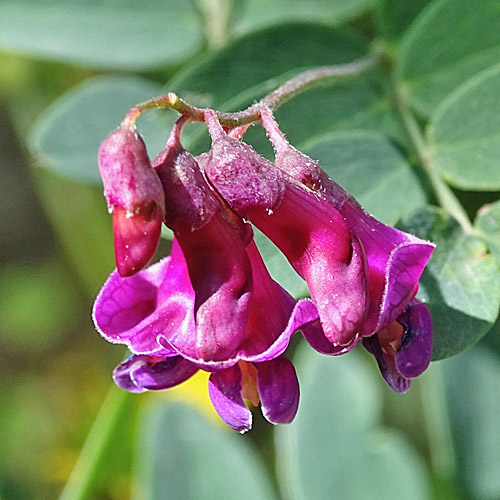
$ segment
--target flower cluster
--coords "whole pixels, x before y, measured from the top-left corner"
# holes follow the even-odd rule
[[[408,389],[411,381],[429,365],[432,347],[432,325],[427,307],[416,300],[418,281],[435,245],[385,225],[370,216],[310,158],[293,148],[282,134],[269,109],[263,108],[260,119],[275,149],[276,159],[271,163],[240,139],[245,129],[225,130],[212,110],[204,110],[204,119],[213,142],[210,151],[195,158],[181,146],[180,136],[188,118],[182,115],[174,126],[164,150],[151,162],[142,139],[127,120],[102,143],[99,153],[99,164],[108,206],[113,215],[114,242],[117,268],[106,281],[95,302],[93,313],[96,328],[109,342],[126,344],[132,354],[113,371],[115,383],[130,392],[167,389],[184,381],[200,369],[210,372],[208,392],[218,414],[232,428],[242,432],[250,429],[252,416],[246,401],[261,406],[264,417],[272,423],[290,423],[298,408],[299,386],[293,363],[284,355],[292,335],[299,330],[314,349],[327,355],[341,355],[360,343],[375,356],[385,380],[399,393]],[[271,278],[254,242],[252,224],[263,232],[284,254],[296,272],[306,281],[311,298],[296,300]],[[144,269],[156,252],[163,222],[175,235],[170,256]]]

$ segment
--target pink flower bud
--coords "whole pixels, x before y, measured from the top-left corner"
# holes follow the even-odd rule
[[[164,211],[164,194],[161,182],[151,165],[144,142],[136,130],[123,126],[111,133],[101,145],[99,151],[99,167],[104,187],[104,195],[108,204],[109,211],[113,214],[113,223],[115,258],[119,274],[124,277],[131,276],[147,265],[153,257],[159,242]]]

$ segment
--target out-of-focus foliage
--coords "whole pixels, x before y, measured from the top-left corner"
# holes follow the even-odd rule
[[[82,459],[79,464],[91,477],[85,495],[94,500],[142,499],[146,491],[154,500],[190,498],[182,483],[195,478],[206,498],[229,498],[241,480],[240,497],[293,498],[491,500],[500,498],[496,387],[500,382],[500,348],[498,327],[500,246],[499,113],[500,7],[494,0],[354,0],[274,1],[255,0],[133,1],[0,0],[0,212],[0,340],[3,393],[0,413],[0,498],[9,500],[52,499],[62,492],[111,382],[110,372],[125,352],[100,340],[90,321],[90,309],[94,296],[113,267],[111,227],[97,171],[96,152],[99,144],[134,103],[173,90],[190,103],[230,111],[244,108],[299,72],[320,65],[352,62],[375,48],[384,53],[380,67],[352,81],[313,87],[280,108],[275,115],[291,143],[314,157],[375,216],[435,241],[439,245],[422,280],[419,298],[427,302],[435,319],[435,359],[454,355],[476,343],[491,329],[483,345],[433,365],[407,395],[395,396],[382,383],[373,362],[358,354],[332,360],[300,348],[297,364],[303,395],[297,421],[276,431],[263,425],[256,411],[254,430],[242,438],[219,426],[207,401],[206,377],[198,376],[166,394],[134,395],[116,411],[115,427],[84,447],[101,458],[96,471]],[[467,232],[442,210],[426,173],[431,171],[457,189],[454,193],[474,224]],[[300,297],[308,291],[273,245],[258,233],[256,238],[273,276]],[[161,148],[175,115],[168,111],[152,111],[137,122],[152,156]],[[183,135],[184,143],[196,154],[208,148],[208,134],[194,124]],[[251,128],[244,137],[269,158],[273,153],[260,126]],[[420,145],[408,125],[408,114],[422,130]],[[203,417],[187,407],[170,404],[172,397],[202,409]],[[169,241],[163,241],[157,256],[168,253]],[[190,456],[204,461],[194,471]]]

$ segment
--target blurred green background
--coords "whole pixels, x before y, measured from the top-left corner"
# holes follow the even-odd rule
[[[500,368],[497,315],[500,226],[499,196],[498,163],[500,124],[494,120],[499,96],[500,10],[498,1],[428,0],[297,0],[99,1],[0,1],[0,335],[2,391],[0,409],[0,500],[50,499],[59,497],[91,432],[73,484],[86,477],[85,491],[66,490],[66,498],[129,499],[285,498],[488,500],[500,499]],[[112,368],[125,356],[125,349],[107,344],[94,330],[90,316],[93,299],[113,267],[111,222],[97,177],[96,148],[133,103],[167,90],[175,90],[193,104],[237,111],[298,72],[317,65],[349,62],[364,55],[372,47],[383,48],[386,58],[382,70],[362,81],[317,89],[286,105],[277,115],[291,141],[315,154],[373,213],[392,225],[428,202],[436,203],[396,108],[393,83],[404,93],[436,154],[433,160],[472,219],[483,208],[475,227],[482,244],[450,268],[436,266],[431,275],[452,290],[445,308],[436,306],[445,352],[456,335],[458,352],[488,334],[478,346],[448,360],[436,362],[405,396],[392,394],[384,384],[373,361],[359,351],[339,360],[312,354],[297,338],[292,345],[302,389],[301,407],[295,424],[277,429],[265,424],[257,410],[253,430],[242,438],[225,429],[214,414],[206,394],[206,374],[166,394],[128,396],[110,388]],[[468,115],[491,113],[481,126],[474,122],[463,133],[478,142],[492,139],[478,157],[468,155],[445,147],[463,139],[449,123],[464,123],[452,103],[489,83],[493,91],[473,94]],[[174,114],[156,113],[139,121],[153,152],[161,147]],[[299,296],[305,289],[271,249],[266,257],[273,275]],[[194,152],[206,148],[206,138],[195,127],[185,140]],[[250,130],[248,139],[269,155],[262,132]],[[461,161],[478,167],[473,176],[460,170]],[[424,280],[423,293],[433,305],[433,292]],[[455,312],[468,313],[467,321],[454,323]],[[446,259],[463,241],[455,236]],[[158,255],[168,252],[168,241],[163,241]],[[433,113],[452,91],[454,96]],[[468,78],[469,86],[456,90]]]

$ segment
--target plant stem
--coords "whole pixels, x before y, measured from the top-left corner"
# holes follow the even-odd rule
[[[108,392],[90,431],[76,464],[66,485],[59,499],[60,500],[83,500],[91,498],[93,492],[92,489],[95,485],[95,478],[101,467],[103,459],[108,446],[117,423],[123,414],[131,397],[131,394],[118,388],[114,384]]]
[[[303,72],[289,80],[256,103],[242,111],[231,113],[215,112],[220,123],[227,128],[232,129],[259,121],[261,109],[267,108],[274,110],[293,97],[314,85],[331,81],[343,81],[359,76],[376,65],[381,57],[375,53],[354,62],[340,65],[320,67]],[[189,117],[191,121],[204,121],[204,109],[199,108],[189,105],[174,93],[170,93],[138,104],[131,109],[122,122],[122,126],[132,127],[142,112],[154,108],[171,108]]]
[[[430,157],[430,153],[420,128],[408,105],[406,96],[396,85],[396,99],[398,109],[419,159],[420,163],[426,174],[435,192],[437,198],[440,204],[450,215],[456,219],[466,234],[473,234],[474,230],[469,218],[463,207],[456,196],[448,185],[443,180],[431,165]]]

